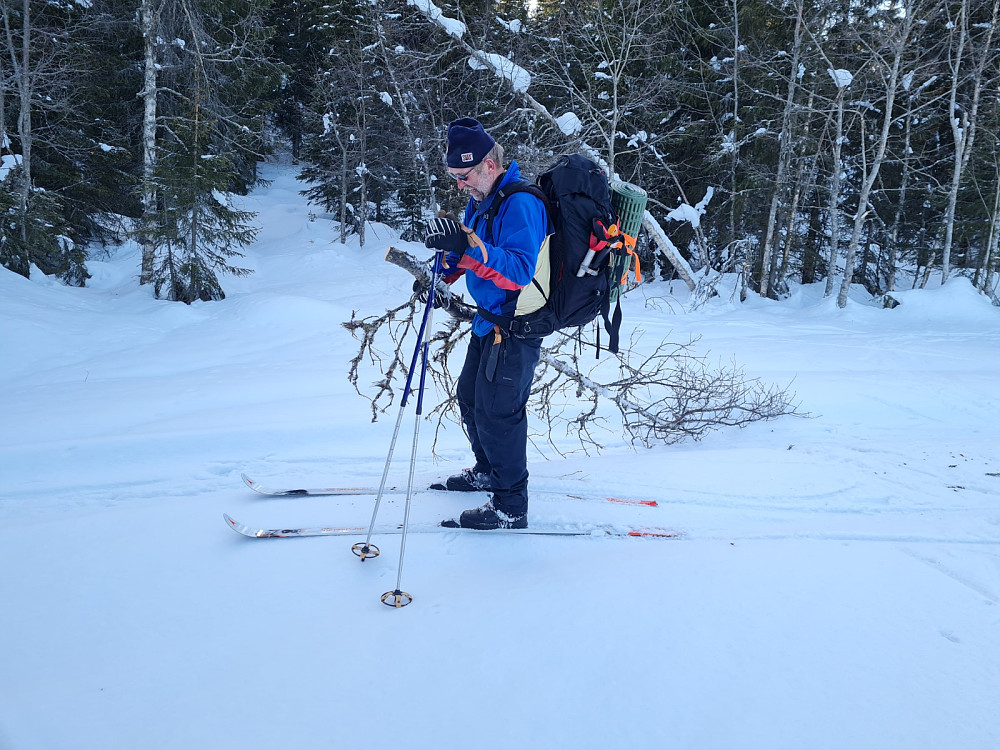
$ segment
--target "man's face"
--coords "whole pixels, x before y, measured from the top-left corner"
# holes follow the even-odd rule
[[[500,167],[491,159],[487,158],[474,167],[467,169],[449,169],[449,174],[456,179],[459,189],[470,194],[477,201],[481,201],[488,195],[496,179]]]

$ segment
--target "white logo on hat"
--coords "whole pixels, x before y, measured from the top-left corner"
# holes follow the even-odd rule
[[[470,152],[466,152],[461,154],[461,159],[463,163],[467,162],[471,162],[475,159],[473,153]]]

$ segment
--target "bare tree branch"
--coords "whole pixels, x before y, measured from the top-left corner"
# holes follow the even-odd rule
[[[543,348],[528,407],[543,425],[539,436],[560,455],[567,451],[563,437],[573,438],[584,453],[599,452],[610,435],[623,434],[632,444],[647,447],[700,438],[714,429],[738,427],[784,415],[798,415],[793,393],[746,377],[738,367],[716,368],[694,350],[696,339],[685,343],[661,342],[652,353],[642,355],[636,339],[617,356],[585,362],[593,353],[595,344],[583,341],[582,336],[563,333]],[[352,320],[344,324],[361,341],[357,355],[351,361],[349,379],[357,391],[371,402],[373,422],[390,407],[397,394],[393,381],[408,375],[412,353],[401,346],[419,327],[422,300],[431,279],[427,265],[401,249],[389,248],[385,259],[411,274],[420,283],[411,299],[381,315]],[[436,417],[438,432],[446,421],[459,422],[454,379],[448,371],[448,360],[468,331],[475,310],[440,281],[437,291],[448,316],[445,325],[431,335],[431,377],[448,396],[427,415]],[[374,395],[368,395],[359,385],[363,365],[376,368],[382,377],[373,383]],[[386,336],[392,344],[391,351],[378,345]],[[608,380],[605,373],[616,370],[616,378]]]

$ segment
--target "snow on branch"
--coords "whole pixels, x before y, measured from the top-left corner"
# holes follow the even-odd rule
[[[407,0],[407,4],[416,8],[430,20],[438,25],[448,34],[457,39],[461,39],[467,29],[466,25],[462,22],[444,15],[443,11],[431,0]]]
[[[523,68],[504,56],[491,53],[481,53],[480,57],[473,54],[469,59],[469,64],[472,69],[477,70],[489,69],[499,77],[509,82],[514,91],[520,94],[526,93],[531,83],[531,75]]]
[[[835,85],[839,90],[850,86],[853,81],[854,76],[851,72],[845,69],[829,69],[827,71],[833,80]]]

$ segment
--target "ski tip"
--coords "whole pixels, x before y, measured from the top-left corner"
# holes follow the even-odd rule
[[[659,503],[655,500],[650,500],[636,499],[612,497],[605,498],[610,502],[614,503],[636,505],[640,505],[650,507],[657,507]]]
[[[650,529],[633,529],[627,532],[627,536],[632,537],[659,538],[680,538],[683,533],[668,529],[648,528]]]
[[[239,534],[245,537],[256,537],[261,535],[255,532],[245,525],[237,521],[224,512],[223,516],[228,526]]]

